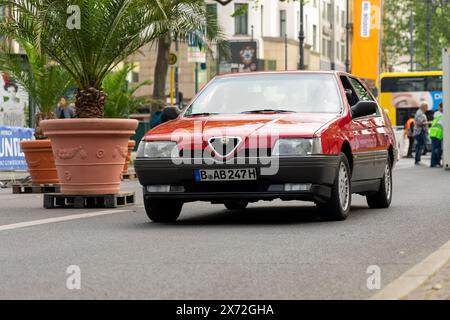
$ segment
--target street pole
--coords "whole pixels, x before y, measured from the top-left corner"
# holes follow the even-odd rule
[[[443,153],[443,165],[446,170],[450,170],[450,108],[450,48],[446,49],[443,49],[442,55],[443,75],[443,102],[444,126]]]
[[[431,66],[430,61],[430,41],[431,25],[430,8],[431,0],[427,0],[426,24],[427,42],[426,59],[427,57],[427,68],[429,71]]]
[[[198,69],[199,63],[197,62],[195,62],[195,93],[198,93],[199,83],[198,73]]]
[[[414,71],[414,29],[414,20],[413,9],[411,6],[410,15],[410,71]]]
[[[349,54],[350,36],[350,30],[349,11],[349,1],[351,0],[346,0],[346,53],[345,64],[346,72],[350,72],[350,59]]]
[[[303,9],[304,3],[303,5],[303,0],[300,0],[300,21],[299,40],[299,53],[300,57],[299,64],[299,70],[304,70],[304,41],[305,39],[303,25]]]
[[[174,76],[174,67],[172,64],[170,67],[170,102],[170,106],[173,107],[174,103],[174,93],[175,89]]]
[[[288,68],[287,66],[288,56],[288,46],[287,35],[285,32],[285,70],[289,69]]]
[[[174,77],[175,85],[175,96],[176,104],[179,105],[180,105],[179,96],[179,69],[177,64],[175,67],[175,73]],[[175,40],[175,50],[178,58],[179,54],[179,45],[177,37]]]
[[[331,70],[335,70],[335,61],[336,49],[337,49],[335,46],[335,30],[337,29],[335,23],[335,4],[333,0],[331,2],[331,10],[332,14],[331,15],[331,19],[330,24],[331,22],[331,35],[331,50],[329,60],[330,58],[330,68]]]

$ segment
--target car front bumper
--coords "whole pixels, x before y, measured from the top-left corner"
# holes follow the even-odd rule
[[[228,200],[243,199],[251,202],[261,200],[273,200],[279,198],[283,200],[301,200],[323,202],[331,197],[331,188],[334,182],[338,168],[339,156],[315,155],[313,156],[305,156],[283,157],[277,158],[276,162],[269,162],[270,158],[259,159],[256,163],[240,163],[239,159],[235,159],[235,163],[195,164],[194,159],[186,161],[182,164],[175,164],[169,159],[157,159],[137,158],[134,164],[139,181],[143,187],[144,197],[154,199],[176,199],[184,202],[197,201],[208,201],[214,203],[220,203]],[[194,176],[194,169],[230,169],[233,168],[257,168],[257,181],[236,181],[196,182]],[[170,185],[174,191],[160,192],[148,192],[147,186]],[[303,185],[302,191],[285,191],[285,184]],[[271,165],[273,170],[268,170]],[[184,191],[179,191],[181,186]]]

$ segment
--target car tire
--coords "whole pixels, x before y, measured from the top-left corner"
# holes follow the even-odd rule
[[[390,206],[392,199],[392,168],[391,163],[389,160],[386,164],[383,179],[382,177],[380,188],[378,192],[373,194],[366,195],[367,202],[370,208],[387,208]]]
[[[171,200],[158,200],[144,199],[144,204],[147,215],[150,220],[157,223],[165,223],[172,222],[176,221],[180,214],[182,209],[183,204],[181,201]]]
[[[248,205],[248,201],[240,200],[231,200],[233,201],[228,201],[224,203],[224,206],[229,210],[245,210]]]
[[[335,180],[332,188],[331,197],[326,203],[317,203],[321,219],[323,220],[330,221],[339,221],[344,220],[348,217],[351,205],[351,200],[352,196],[351,189],[351,173],[348,160],[345,154],[341,153]]]

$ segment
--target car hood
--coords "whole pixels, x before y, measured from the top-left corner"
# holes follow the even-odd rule
[[[172,121],[163,124],[153,129],[146,135],[145,140],[177,140],[177,137],[189,135],[207,141],[212,137],[235,136],[245,140],[250,137],[265,135],[271,135],[283,137],[311,137],[322,127],[338,117],[338,115],[334,114],[289,113],[287,114],[262,114],[228,115],[218,115],[191,117],[182,117]]]

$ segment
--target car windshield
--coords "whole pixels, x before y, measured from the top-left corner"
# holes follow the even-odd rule
[[[226,114],[278,112],[313,113],[340,113],[342,109],[342,103],[335,77],[330,74],[261,74],[219,78],[211,82],[193,102],[187,110],[184,116],[220,114]]]

